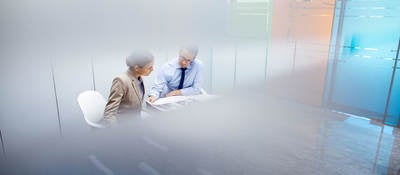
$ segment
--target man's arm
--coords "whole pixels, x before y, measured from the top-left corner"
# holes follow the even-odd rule
[[[105,119],[108,120],[115,120],[118,112],[119,106],[121,102],[122,98],[124,94],[124,91],[122,82],[119,78],[115,78],[112,83],[112,84],[108,101],[105,108],[104,115]]]
[[[148,100],[149,102],[153,102],[160,97],[160,95],[164,88],[166,88],[167,84],[166,75],[163,67],[158,73],[156,77],[153,85],[151,90],[149,94],[150,96]]]

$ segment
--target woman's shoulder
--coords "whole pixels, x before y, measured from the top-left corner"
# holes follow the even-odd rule
[[[122,73],[124,74],[120,74],[115,77],[113,81],[120,81],[122,83],[126,83],[124,84],[128,83],[129,84],[131,80],[131,79],[127,73]]]

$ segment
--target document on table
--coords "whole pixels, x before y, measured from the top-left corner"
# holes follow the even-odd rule
[[[152,103],[146,101],[146,104],[152,108],[154,108],[160,111],[168,111],[180,108],[194,102],[201,102],[211,100],[219,97],[215,95],[195,95],[193,96],[173,96],[169,97],[161,98]]]
[[[161,98],[157,100],[152,104],[155,105],[161,105],[166,104],[175,103],[187,100],[189,96],[173,96],[169,97]]]

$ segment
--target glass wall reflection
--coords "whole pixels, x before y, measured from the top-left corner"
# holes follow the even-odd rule
[[[385,123],[391,125],[400,127],[400,73],[399,75],[400,67],[399,55],[400,49],[400,37],[399,40],[399,45],[397,50],[395,63],[393,66],[393,68],[390,91],[387,102],[387,107],[385,115]]]
[[[370,1],[358,0],[352,1],[340,1],[336,7],[334,27],[336,27],[333,34],[331,43],[334,47],[332,73],[329,80],[330,85],[328,89],[329,96],[328,101],[330,107],[339,110],[350,113],[377,119],[382,120],[386,106],[386,101],[388,96],[390,83],[398,40],[400,36],[400,2],[395,0]],[[399,91],[400,89],[393,89],[392,92]],[[399,99],[392,99],[396,101]]]
[[[366,174],[397,174],[397,165],[400,160],[394,156],[397,154],[398,141],[399,137],[397,133],[397,129],[390,126],[385,126],[381,124],[377,124],[372,120],[351,115],[347,115],[347,117],[342,120],[327,120],[323,121],[322,125],[320,138],[321,150],[320,154],[323,164],[320,165],[324,172],[330,174],[334,172],[341,174],[357,173]],[[340,167],[342,168],[329,172],[332,166]],[[346,114],[340,113],[338,115],[346,116]]]

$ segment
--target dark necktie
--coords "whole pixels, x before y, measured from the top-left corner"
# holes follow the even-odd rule
[[[140,92],[142,96],[143,99],[143,97],[145,92],[143,80],[141,77],[138,77],[138,79],[140,86]]]
[[[185,70],[188,68],[180,68],[181,70],[181,77],[180,82],[178,88],[178,89],[182,89],[183,87],[184,80],[185,76]]]

